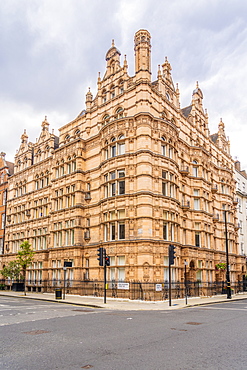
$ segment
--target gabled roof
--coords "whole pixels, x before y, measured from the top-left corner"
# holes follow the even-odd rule
[[[9,171],[9,175],[13,175],[14,171],[14,163],[7,161],[6,162],[6,163],[8,167]]]

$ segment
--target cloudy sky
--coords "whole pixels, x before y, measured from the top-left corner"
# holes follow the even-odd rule
[[[246,141],[247,137],[247,2],[242,0],[74,0],[0,0],[0,150],[7,153],[6,160],[13,161],[16,150],[19,146],[21,133],[26,129],[30,141],[34,142],[40,133],[40,125],[46,114],[51,128],[58,134],[57,129],[76,117],[85,106],[85,95],[89,86],[94,95],[99,70],[102,76],[105,70],[105,54],[110,47],[112,38],[122,54],[122,62],[126,53],[130,76],[134,73],[134,60],[133,43],[134,33],[142,27],[150,31],[152,38],[152,76],[156,79],[158,64],[163,64],[166,55],[171,64],[174,83],[179,82],[182,108],[190,104],[192,92],[197,80],[204,95],[204,107],[208,109],[210,134],[216,132],[221,117],[225,124],[226,134],[230,137],[232,157],[240,159],[243,168],[247,169]]]

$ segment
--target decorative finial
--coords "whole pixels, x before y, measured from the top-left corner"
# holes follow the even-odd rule
[[[197,80],[196,83],[196,88],[199,88],[199,84]]]
[[[158,79],[161,79],[162,77],[160,67],[160,65],[158,65],[158,71],[157,75]]]
[[[125,53],[124,58],[124,66],[127,70],[127,58]]]
[[[45,121],[47,121],[47,116],[45,116]]]
[[[112,39],[112,47],[114,47],[115,46],[114,41],[114,39]]]

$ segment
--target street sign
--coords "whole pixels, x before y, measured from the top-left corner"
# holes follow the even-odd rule
[[[156,284],[155,288],[157,292],[158,291],[162,291],[162,284]]]
[[[118,289],[122,289],[129,290],[129,283],[118,283],[117,286]]]

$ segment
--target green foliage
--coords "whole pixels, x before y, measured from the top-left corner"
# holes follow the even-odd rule
[[[0,272],[5,278],[9,278],[18,280],[22,277],[21,274],[21,267],[17,260],[12,260],[14,261],[11,261],[5,266],[4,267]]]
[[[31,246],[28,241],[24,241],[20,246],[20,248],[18,252],[16,262],[20,265],[21,269],[25,272],[26,270],[32,262],[33,258],[33,257],[35,253],[31,247]]]
[[[9,278],[18,280],[21,279],[24,281],[24,293],[26,296],[26,289],[25,285],[26,279],[26,271],[30,264],[32,263],[33,257],[35,253],[31,247],[31,246],[28,241],[24,241],[20,246],[20,248],[17,254],[17,258],[14,260],[9,262],[0,272],[5,278]]]
[[[226,263],[219,263],[215,265],[217,271],[218,270],[226,270]]]

